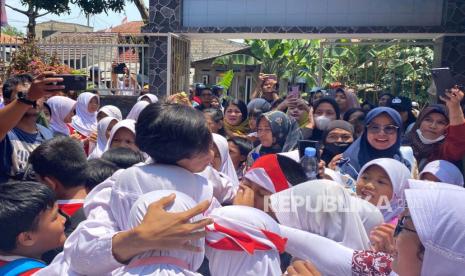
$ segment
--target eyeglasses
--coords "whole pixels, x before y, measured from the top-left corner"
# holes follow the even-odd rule
[[[371,124],[367,126],[368,133],[369,132],[375,134],[379,133],[382,131],[386,134],[391,135],[396,134],[399,128],[398,126],[393,125],[389,125],[383,126],[375,124]]]
[[[394,231],[394,237],[398,236],[402,230],[406,230],[410,232],[417,233],[415,230],[405,227],[405,219],[411,219],[411,216],[403,216],[398,222]]]

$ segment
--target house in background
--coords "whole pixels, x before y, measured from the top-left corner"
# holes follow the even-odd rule
[[[234,75],[232,83],[228,91],[229,96],[248,102],[252,93],[255,89],[256,81],[260,72],[260,63],[253,55],[247,45],[242,44],[242,49],[229,52],[224,51],[224,54],[221,54],[202,59],[192,61],[191,66],[194,72],[193,83],[203,83],[210,86],[218,83],[226,72],[233,69]],[[218,41],[217,43],[206,44],[205,47],[212,47],[212,49],[217,49],[218,45]],[[220,43],[225,43],[221,41]]]
[[[41,23],[37,23],[35,29],[36,34],[36,38],[39,39],[45,38],[55,33],[60,32],[75,32],[73,33],[82,32],[93,32],[93,27],[72,23],[68,23],[50,20],[50,21],[43,22]]]

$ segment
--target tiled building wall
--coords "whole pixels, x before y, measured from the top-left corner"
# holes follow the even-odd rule
[[[441,64],[450,66],[456,74],[465,75],[464,56],[465,38],[458,36],[453,36],[454,32],[461,35],[465,33],[465,0],[444,0],[443,5],[441,25],[423,24],[411,24],[403,26],[361,26],[357,24],[350,26],[337,26],[337,24],[331,24],[332,20],[327,20],[328,26],[315,26],[309,25],[301,27],[297,26],[257,26],[236,26],[227,26],[219,23],[214,26],[197,26],[191,22],[193,14],[184,16],[183,12],[188,11],[188,7],[184,8],[184,0],[150,0],[150,23],[143,28],[143,32],[178,33],[318,33],[322,34],[337,33],[349,34],[370,33],[445,33],[452,34],[444,39]],[[167,39],[158,38],[151,41],[153,53],[150,60],[151,71],[150,76],[151,90],[160,95],[166,87],[166,68],[161,67],[167,65]],[[420,2],[416,0],[406,0],[398,2],[400,6],[409,5],[414,6]],[[421,2],[437,6],[437,0],[423,0]],[[237,2],[230,0],[207,0],[222,2],[226,5],[231,2]],[[367,2],[383,2],[385,6],[389,1],[371,0]],[[185,0],[199,3],[206,0]],[[361,0],[344,1],[353,3],[363,1]],[[261,0],[246,0],[246,3]],[[183,19],[186,23],[192,26],[184,26]],[[299,0],[291,0],[298,4]],[[240,4],[242,0],[237,0]],[[327,0],[328,4],[332,0]]]

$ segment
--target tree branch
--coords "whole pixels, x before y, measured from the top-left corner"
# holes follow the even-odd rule
[[[20,10],[11,6],[7,4],[4,5],[7,7],[8,7],[13,10],[17,12],[21,13],[25,15],[28,15],[27,11]]]
[[[46,12],[40,15],[37,15],[37,18],[47,15],[51,13],[51,11],[47,11],[49,12]]]

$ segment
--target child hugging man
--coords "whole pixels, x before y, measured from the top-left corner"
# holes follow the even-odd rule
[[[11,275],[28,276],[33,274],[45,266],[40,260],[41,255],[50,250],[63,246],[66,238],[64,233],[65,219],[59,212],[53,191],[46,186],[42,184],[34,182],[15,182],[0,183],[0,275]]]

